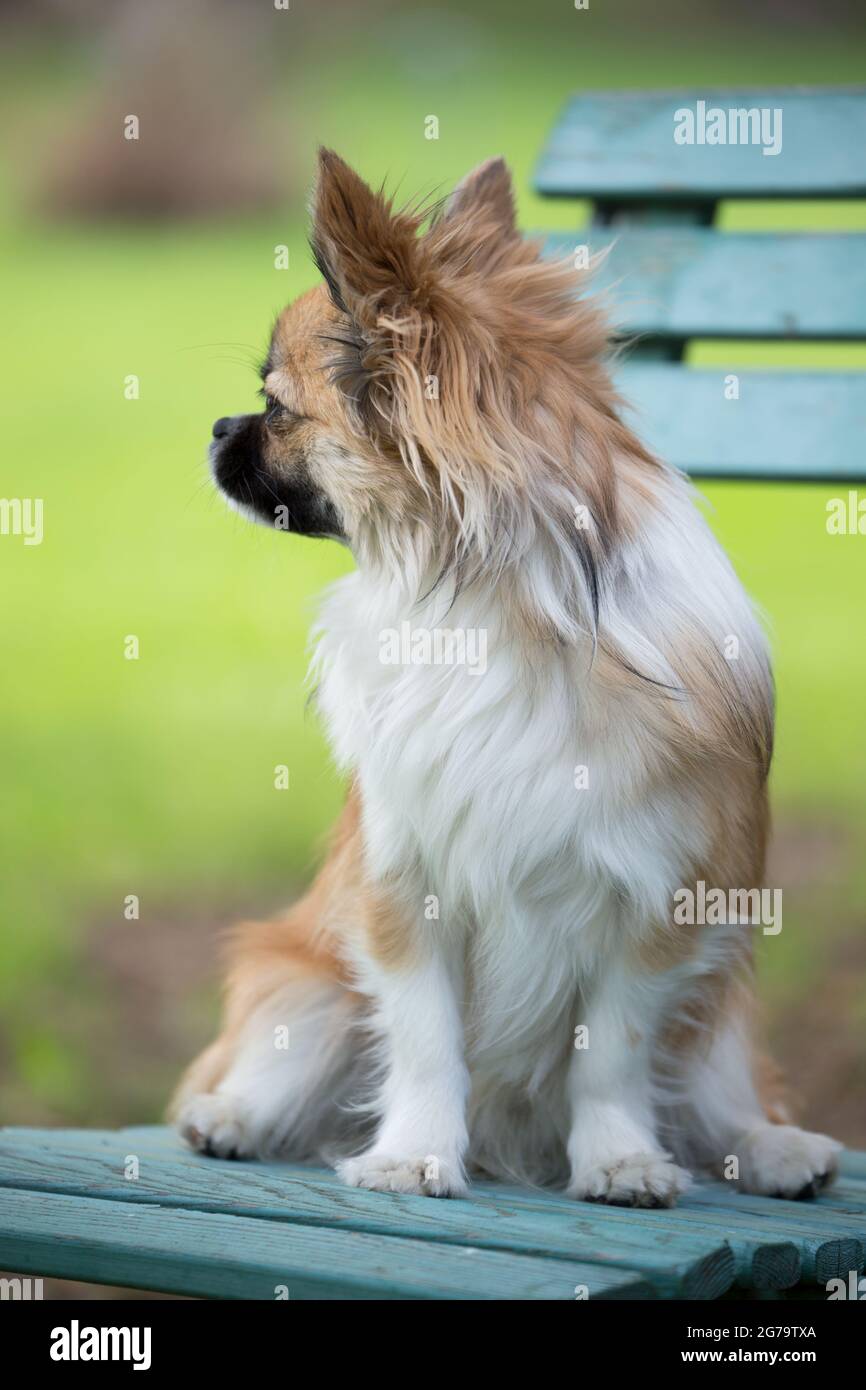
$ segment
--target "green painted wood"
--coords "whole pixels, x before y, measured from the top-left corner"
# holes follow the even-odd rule
[[[464,1246],[459,1247],[205,1212],[6,1188],[0,1191],[0,1267],[25,1274],[71,1278],[215,1298],[274,1299],[282,1285],[292,1299],[532,1300],[574,1301],[576,1289],[588,1288],[590,1299],[652,1298],[655,1292],[637,1273],[564,1260],[549,1260]]]
[[[696,477],[819,481],[827,483],[857,482],[866,478],[866,373],[732,372],[738,379],[739,399],[725,399],[725,370],[695,370],[679,364],[628,364],[617,371],[617,384],[629,408],[626,416],[643,441],[660,457]]]
[[[656,203],[713,202],[725,198],[853,198],[866,196],[866,87],[831,88],[701,89],[674,91],[600,91],[579,93],[566,105],[542,154],[533,178],[537,193],[625,203],[649,200]],[[676,111],[686,108],[695,111],[699,101],[723,110],[759,108],[782,109],[782,149],[774,156],[764,155],[760,144],[677,144],[674,137]]]
[[[866,1180],[853,1179],[843,1174],[837,1182],[826,1192],[821,1194],[816,1200],[820,1206],[846,1214],[866,1218]]]
[[[820,1283],[863,1266],[866,1231],[866,1181],[845,1175],[836,1189],[809,1204],[744,1196],[725,1184],[698,1184],[674,1211],[629,1211],[573,1202],[561,1194],[488,1183],[475,1184],[471,1199],[444,1202],[347,1190],[330,1171],[292,1164],[233,1164],[194,1156],[163,1126],[113,1132],[0,1130],[0,1231],[0,1265],[35,1274],[54,1274],[221,1297],[273,1297],[271,1245],[260,1263],[260,1241],[252,1249],[253,1231],[295,1233],[298,1243],[289,1248],[293,1297],[572,1297],[574,1285],[587,1285],[593,1297],[707,1297],[737,1282],[772,1291],[792,1286],[801,1259],[804,1279]],[[11,1221],[10,1212],[24,1204],[62,1199],[74,1205],[64,1209],[59,1263],[45,1264],[49,1227]],[[494,1284],[457,1283],[462,1293],[443,1292],[456,1277],[447,1261],[470,1255],[498,1259]],[[551,1264],[569,1270],[569,1293],[503,1294],[504,1265],[512,1259],[522,1287],[551,1289]],[[168,1222],[196,1217],[217,1225],[184,1226],[180,1244],[170,1245],[166,1229],[139,1215],[157,1211]],[[216,1275],[209,1252],[226,1247],[225,1231],[232,1233],[230,1265]],[[424,1286],[406,1279],[410,1246]],[[129,1156],[139,1160],[139,1180],[122,1177]],[[843,1155],[843,1170],[858,1166],[857,1156]],[[360,1264],[347,1263],[346,1250],[359,1251]],[[147,1234],[144,1246],[136,1245],[140,1228]],[[370,1275],[377,1251],[385,1253]],[[334,1248],[332,1237],[351,1244]]]
[[[675,1209],[663,1211],[602,1207],[604,1228],[608,1230],[640,1228],[653,1249],[660,1239],[674,1233],[716,1240],[725,1239],[734,1256],[736,1283],[742,1287],[757,1289],[786,1289],[795,1285],[802,1276],[801,1241],[790,1239],[785,1232],[761,1230],[761,1223],[749,1218],[737,1221],[711,1214],[707,1216],[688,1211],[688,1197],[680,1199]],[[481,1183],[473,1189],[483,1199],[498,1193],[511,1210],[528,1211],[542,1207],[549,1217],[555,1213],[559,1220],[576,1206],[572,1200],[559,1193],[539,1192],[496,1184]],[[578,1203],[578,1208],[597,1209],[594,1204]]]
[[[724,1184],[699,1185],[689,1195],[689,1206],[703,1215],[712,1210],[727,1222],[744,1218],[759,1218],[767,1233],[775,1229],[800,1245],[804,1280],[823,1285],[831,1278],[840,1276],[852,1269],[862,1270],[866,1261],[866,1218],[861,1212],[836,1209],[831,1203],[799,1202],[746,1194]]]
[[[754,1290],[769,1291],[787,1290],[796,1286],[802,1278],[803,1264],[800,1250],[797,1244],[789,1240],[768,1241],[764,1238],[734,1233],[733,1242],[729,1231],[727,1238],[735,1252],[735,1258],[747,1254],[748,1264],[744,1260],[735,1282],[740,1286]]]
[[[866,1152],[857,1152],[846,1149],[842,1154],[840,1160],[840,1173],[845,1177],[859,1178],[866,1180]]]
[[[794,1244],[800,1259],[800,1277],[807,1282],[822,1282],[850,1269],[863,1267],[864,1251],[859,1234],[859,1223],[837,1219],[837,1213],[827,1212],[825,1218],[815,1219],[808,1204],[747,1197],[718,1184],[698,1184],[669,1211],[636,1213],[607,1208],[606,1216],[609,1221],[629,1220],[636,1215],[658,1229],[662,1227],[724,1233],[738,1260],[738,1283],[757,1288],[773,1288],[771,1255],[755,1258],[775,1242]],[[520,1206],[527,1198],[522,1189],[507,1187],[505,1191],[509,1205]],[[561,1206],[567,1202],[566,1198],[551,1194],[548,1200]],[[706,1199],[711,1195],[719,1200],[715,1203]],[[480,1192],[485,1193],[488,1187],[481,1185]]]
[[[544,244],[547,256],[573,259],[577,247],[588,245],[592,253],[609,249],[594,277],[593,288],[604,295],[617,331],[680,340],[699,338],[854,340],[866,338],[866,234],[766,234],[722,233],[703,227],[658,227],[612,232],[586,228],[583,232],[549,234]]]
[[[720,1296],[732,1283],[736,1268],[722,1230],[688,1232],[647,1227],[641,1222],[610,1223],[598,1207],[572,1202],[564,1212],[536,1203],[517,1212],[494,1191],[490,1197],[434,1202],[420,1197],[381,1194],[346,1188],[330,1170],[282,1163],[235,1163],[204,1159],[190,1152],[171,1131],[159,1128],[116,1132],[0,1131],[0,1186],[134,1203],[158,1201],[162,1205],[343,1230],[351,1230],[578,1261],[592,1266],[627,1268],[641,1275],[659,1297],[696,1299]],[[795,1246],[778,1249],[767,1246],[756,1252],[758,1286],[782,1288],[796,1282],[798,1261]],[[137,1159],[139,1176],[132,1181],[123,1176],[129,1157]],[[751,1283],[753,1260],[746,1272]]]

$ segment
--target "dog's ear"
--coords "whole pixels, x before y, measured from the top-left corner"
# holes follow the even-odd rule
[[[360,329],[375,329],[379,314],[399,312],[418,289],[421,259],[417,234],[420,220],[407,213],[393,213],[391,201],[373,190],[335,153],[324,148],[319,151],[319,170],[313,205],[312,248],[316,263],[328,286],[332,300]]]
[[[447,280],[452,289],[461,280],[461,270],[480,269],[517,240],[512,183],[503,158],[490,159],[466,175],[451,195],[439,216],[434,217],[430,235],[418,237],[422,216],[411,209],[395,212],[391,201],[372,189],[334,152],[322,148],[319,155],[319,171],[314,199],[312,243],[314,255],[335,304],[363,331],[375,331],[383,316],[400,317],[408,312],[435,315],[436,303]]]
[[[509,237],[516,235],[515,207],[512,181],[507,165],[502,157],[495,157],[484,162],[468,173],[457,186],[448,201],[445,214],[447,218],[469,218],[480,215],[488,226],[492,222],[499,232]]]
[[[513,470],[514,402],[531,392],[525,364],[512,372],[517,334],[533,324],[538,305],[518,314],[514,301],[522,270],[539,256],[515,234],[510,179],[502,160],[491,161],[467,176],[422,236],[420,211],[394,211],[391,202],[370,187],[334,153],[322,150],[314,206],[312,247],[334,303],[348,319],[329,339],[339,346],[329,363],[333,379],[353,406],[364,428],[398,452],[426,486],[434,481],[447,505],[458,515],[464,536],[489,524],[488,489],[501,490]]]

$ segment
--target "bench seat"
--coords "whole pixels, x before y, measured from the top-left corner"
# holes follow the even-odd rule
[[[526,1300],[718,1298],[733,1288],[779,1292],[795,1288],[824,1299],[827,1280],[862,1271],[866,1257],[866,1155],[845,1154],[839,1186],[813,1201],[797,1203],[745,1196],[723,1183],[701,1183],[672,1211],[625,1210],[572,1201],[562,1195],[486,1182],[474,1186],[470,1199],[437,1200],[348,1189],[328,1170],[303,1164],[216,1161],[194,1155],[165,1127],[143,1127],[114,1131],[0,1130],[0,1268],[26,1275],[72,1278],[208,1298]]]

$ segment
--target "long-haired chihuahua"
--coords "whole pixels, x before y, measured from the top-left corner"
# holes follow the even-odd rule
[[[461,1194],[472,1171],[565,1186],[575,1198],[641,1206],[672,1204],[696,1168],[736,1177],[744,1190],[792,1197],[812,1194],[834,1175],[836,1142],[789,1125],[776,1077],[752,1038],[752,950],[765,851],[774,696],[765,640],[747,597],[680,475],[646,450],[625,423],[609,377],[607,324],[573,265],[547,259],[516,231],[510,175],[499,158],[479,166],[434,213],[394,207],[331,152],[322,150],[313,213],[312,249],[324,281],[279,315],[263,370],[264,412],[217,420],[210,454],[217,485],[239,510],[278,529],[335,538],[350,547],[358,566],[325,599],[313,667],[317,703],[350,789],[328,859],[306,896],[282,917],[241,927],[232,938],[223,1030],[184,1076],[173,1109],[190,1145],[214,1156],[327,1156],[348,1184],[400,1193]]]

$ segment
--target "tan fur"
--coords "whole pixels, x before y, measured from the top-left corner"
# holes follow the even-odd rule
[[[359,906],[359,914],[364,927],[365,948],[382,965],[389,968],[403,968],[411,961],[417,950],[415,935],[411,922],[407,922],[405,911],[399,904],[395,894],[388,894],[379,887],[367,886]]]
[[[230,930],[225,945],[226,978],[223,1024],[219,1037],[189,1066],[169,1106],[171,1116],[190,1094],[213,1091],[226,1073],[243,1026],[259,1007],[291,981],[323,979],[333,981],[352,993],[352,980],[347,958],[359,946],[387,966],[403,965],[412,955],[412,935],[395,901],[369,881],[364,869],[360,817],[360,796],[355,788],[350,791],[333,836],[327,858],[307,894],[286,914],[261,922],[246,922]],[[361,996],[354,996],[357,1007],[362,1007]]]
[[[445,217],[435,217],[425,235],[418,236],[422,213],[397,214],[334,155],[324,152],[315,210],[315,240],[339,301],[345,306],[344,332],[357,341],[347,354],[354,359],[356,427],[345,435],[345,410],[336,413],[335,427],[353,450],[369,457],[371,439],[376,447],[376,468],[366,480],[381,513],[386,501],[405,517],[426,516],[431,542],[451,551],[470,528],[482,550],[492,544],[485,523],[517,493],[531,505],[536,481],[529,467],[553,474],[577,457],[583,466],[576,480],[571,466],[560,476],[564,491],[585,495],[593,526],[587,542],[603,551],[619,528],[629,529],[628,477],[615,482],[615,459],[626,456],[634,473],[635,505],[651,505],[651,493],[642,486],[638,469],[655,470],[656,464],[618,417],[618,404],[603,360],[607,330],[595,307],[574,296],[575,276],[570,266],[542,260],[539,245],[502,232],[503,220],[513,218],[509,186],[494,160],[458,189]],[[294,348],[294,318],[283,317],[274,343],[304,375],[303,398],[331,403],[308,380],[316,365]],[[339,380],[340,352],[331,350]],[[617,491],[625,493],[627,505],[620,511]],[[331,316],[316,330],[327,335]],[[432,400],[426,392],[435,380],[437,395]]]
[[[790,1103],[790,1091],[781,1068],[767,1053],[755,1050],[754,1070],[757,1088],[767,1117],[773,1124],[783,1125],[791,1122],[792,1110]]]
[[[227,972],[224,995],[223,1025],[219,1037],[193,1063],[182,1078],[168,1110],[173,1116],[188,1095],[213,1091],[225,1075],[244,1024],[262,1003],[279,992],[288,981],[328,979],[352,988],[339,948],[340,935],[348,921],[353,921],[361,873],[358,797],[350,793],[335,831],[327,859],[307,894],[286,914],[268,921],[242,923],[228,934],[225,951]]]

